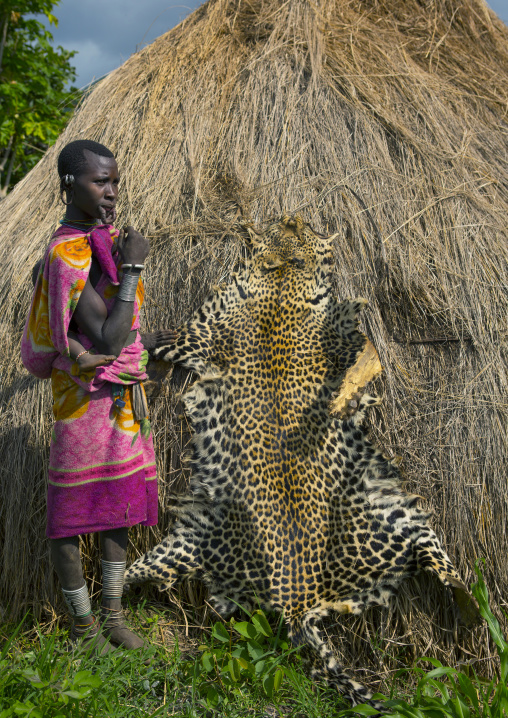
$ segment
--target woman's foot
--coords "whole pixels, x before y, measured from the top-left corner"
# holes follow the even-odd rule
[[[132,649],[144,648],[148,645],[143,639],[131,630],[127,625],[122,609],[116,609],[108,608],[103,605],[101,608],[101,621],[103,634],[110,639],[113,644],[129,650]]]
[[[69,636],[71,650],[76,651],[86,652],[90,650],[99,655],[104,655],[117,649],[101,631],[98,621],[94,618],[91,623],[79,623],[79,619],[73,623]]]

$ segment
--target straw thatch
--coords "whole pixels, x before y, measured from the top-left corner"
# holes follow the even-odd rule
[[[434,524],[456,566],[467,581],[475,558],[487,557],[487,579],[499,605],[508,596],[508,489],[506,473],[507,377],[506,367],[508,166],[508,30],[480,0],[209,0],[182,24],[133,57],[93,89],[56,145],[1,204],[1,300],[2,376],[0,539],[4,547],[0,576],[0,605],[19,616],[28,606],[39,616],[59,602],[44,537],[45,477],[51,420],[49,386],[26,375],[19,360],[19,341],[31,294],[30,274],[62,212],[57,196],[56,157],[63,144],[80,136],[101,141],[114,150],[123,175],[119,220],[142,228],[153,244],[147,278],[146,327],[178,325],[202,302],[212,284],[226,279],[242,259],[241,221],[263,223],[286,212],[299,212],[319,231],[341,235],[334,248],[336,293],[342,298],[362,296],[370,300],[363,328],[377,347],[386,372],[376,387],[385,400],[373,423],[373,434],[390,455],[401,455],[409,489],[426,497],[435,514]],[[369,658],[369,638],[405,660],[425,650],[457,659],[456,643],[466,647],[449,604],[436,586],[415,582],[403,591],[391,613],[375,612],[330,630],[344,638],[341,648],[346,661],[363,651],[362,664]],[[153,403],[161,478],[161,504],[173,482],[181,478],[180,457],[187,437],[173,396]],[[158,531],[133,531],[136,554],[156,542],[166,529],[164,510]],[[84,545],[90,577],[96,569],[97,551],[91,538]],[[487,646],[476,639],[467,650],[480,657],[488,656]],[[382,651],[370,652],[377,673]],[[190,379],[181,373],[174,383],[177,387]]]

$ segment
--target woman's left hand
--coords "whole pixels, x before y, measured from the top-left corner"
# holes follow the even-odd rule
[[[175,330],[159,330],[152,333],[141,333],[141,340],[145,349],[149,351],[152,351],[160,347],[171,344],[178,338],[178,332]]]

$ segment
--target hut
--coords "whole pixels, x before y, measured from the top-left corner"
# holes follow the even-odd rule
[[[434,515],[433,524],[465,581],[472,580],[474,560],[484,556],[486,577],[496,604],[505,608],[508,595],[507,372],[506,368],[508,165],[508,28],[479,0],[208,0],[181,24],[132,57],[93,88],[56,144],[2,203],[0,226],[1,378],[0,477],[0,609],[15,619],[30,608],[36,617],[50,619],[58,612],[60,600],[45,541],[45,487],[51,414],[50,386],[26,374],[19,357],[19,343],[31,295],[31,273],[61,215],[55,159],[65,143],[85,137],[105,143],[116,155],[123,179],[118,221],[135,225],[150,238],[152,248],[146,273],[147,298],[144,319],[147,329],[180,325],[203,300],[214,283],[227,280],[243,258],[242,222],[265,224],[284,213],[300,213],[317,231],[340,234],[334,245],[336,293],[343,298],[362,296],[371,302],[362,327],[378,349],[385,372],[374,388],[385,400],[371,420],[372,433],[389,456],[400,456],[408,488],[424,496]],[[488,642],[461,635],[449,600],[438,586],[418,579],[406,585],[390,610],[379,610],[329,627],[344,663],[394,667],[424,652],[452,661],[489,656]],[[175,372],[171,393],[151,404],[161,481],[161,520],[157,530],[139,529],[132,533],[132,557],[153,546],[168,529],[164,508],[172,491],[184,487],[185,418],[178,413],[177,393],[193,377]],[[95,539],[89,536],[82,544],[89,576],[98,576]]]

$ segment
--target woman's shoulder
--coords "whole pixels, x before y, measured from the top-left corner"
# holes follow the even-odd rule
[[[49,260],[50,265],[56,261],[72,267],[76,269],[89,269],[92,253],[91,248],[85,233],[75,234],[59,234],[57,230],[52,237],[47,248],[46,256]]]

